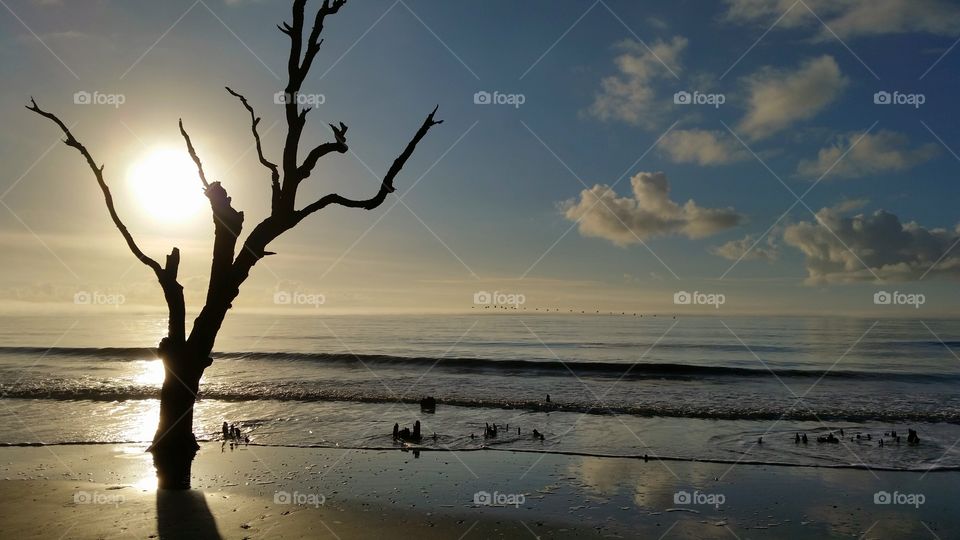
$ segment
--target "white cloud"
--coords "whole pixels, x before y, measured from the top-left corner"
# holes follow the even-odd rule
[[[806,62],[794,71],[766,69],[746,79],[749,94],[747,115],[740,122],[739,129],[755,140],[769,136],[788,127],[795,122],[811,118],[830,104],[838,97],[849,81],[841,72],[834,58],[828,55],[824,55]]]
[[[620,197],[610,186],[599,184],[590,189],[583,190],[578,198],[567,201],[563,204],[564,216],[571,221],[578,221],[580,235],[605,239],[619,246],[625,246],[656,236],[679,234],[692,238],[706,237],[739,224],[744,217],[732,208],[721,208],[715,209],[700,207],[692,199],[681,205],[669,199],[669,181],[663,172],[640,172],[631,178],[632,196]]]
[[[697,163],[704,166],[727,164],[745,159],[749,156],[743,146],[727,132],[693,129],[689,130],[674,130],[670,132],[661,139],[658,146],[674,163]]]
[[[618,47],[622,52],[615,60],[619,73],[605,78],[601,82],[601,88],[589,110],[590,114],[604,121],[619,121],[647,127],[655,126],[658,120],[663,114],[665,100],[658,97],[653,85],[656,80],[672,76],[670,70],[679,73],[680,69],[679,56],[688,43],[687,39],[678,35],[669,42],[658,41],[649,50],[640,43],[628,40],[620,43]]]
[[[960,31],[960,6],[948,0],[803,0],[839,38],[913,32],[919,32],[956,37]],[[769,26],[794,6],[776,25],[781,28],[792,28],[809,27],[815,29],[818,39],[836,39],[802,4],[796,4],[796,0],[728,0],[727,19],[737,22],[757,23],[763,26]]]
[[[711,253],[732,261],[749,260],[761,260],[771,262],[775,260],[779,257],[779,250],[776,244],[776,236],[771,233],[766,236],[763,240],[758,241],[754,235],[747,235],[742,239],[730,241],[722,245],[710,249]]]
[[[940,276],[960,279],[960,250],[946,254],[960,238],[960,227],[951,230],[938,228],[928,229],[914,222],[902,223],[896,215],[879,209],[871,215],[860,214],[850,217],[842,215],[853,206],[849,204],[832,208],[824,208],[816,213],[820,223],[803,221],[786,227],[783,236],[784,242],[800,250],[805,256],[805,266],[808,273],[808,282],[814,284],[876,280],[875,275],[883,280],[902,281],[919,279],[933,266],[927,277]]]
[[[843,135],[832,145],[821,149],[815,160],[802,160],[798,165],[798,174],[818,178],[828,171],[827,178],[836,177],[854,178],[906,170],[931,159],[939,154],[939,146],[935,143],[926,143],[913,148],[909,147],[909,139],[906,135],[885,130],[874,133],[853,132]]]

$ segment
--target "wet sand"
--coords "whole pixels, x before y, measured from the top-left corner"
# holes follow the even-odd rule
[[[233,451],[216,443],[205,443],[195,462],[191,492],[157,492],[149,455],[138,445],[78,445],[0,448],[0,529],[10,538],[381,538],[848,538],[954,538],[960,536],[960,518],[954,510],[960,497],[960,471],[922,473],[686,462],[492,451],[411,453],[403,451],[242,446]],[[876,504],[877,492],[889,492],[892,504]]]

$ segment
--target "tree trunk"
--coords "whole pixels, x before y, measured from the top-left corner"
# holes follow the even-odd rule
[[[209,365],[209,360],[192,353],[188,347],[182,344],[178,346],[171,345],[169,339],[165,339],[160,343],[159,353],[165,369],[165,377],[161,389],[159,422],[157,430],[149,450],[153,455],[158,481],[158,489],[189,489],[192,462],[199,448],[193,432],[193,410],[203,370]]]

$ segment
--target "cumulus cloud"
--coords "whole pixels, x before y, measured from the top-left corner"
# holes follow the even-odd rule
[[[673,77],[669,70],[679,73],[680,69],[679,57],[689,41],[680,35],[668,42],[658,41],[649,49],[636,41],[628,40],[618,44],[618,49],[623,52],[614,60],[619,73],[605,78],[601,82],[601,88],[589,110],[590,114],[604,121],[620,121],[635,125],[654,127],[663,113],[663,99],[658,98],[654,85],[657,80],[668,77]]]
[[[727,132],[693,129],[689,130],[674,130],[670,132],[661,139],[658,146],[674,163],[697,163],[705,166],[726,164],[746,159],[748,154],[740,143]]]
[[[804,254],[809,283],[817,284],[876,280],[905,281],[918,279],[925,275],[960,278],[960,252],[948,252],[960,238],[960,226],[951,230],[939,228],[928,229],[914,222],[902,223],[896,215],[880,209],[869,216],[860,214],[848,217],[843,215],[854,205],[849,204],[820,210],[815,214],[821,223],[804,221],[785,227],[783,237],[785,243],[798,249]]]
[[[955,37],[960,29],[960,6],[948,0],[805,0],[805,4],[840,38],[913,32],[921,32]],[[785,28],[811,27],[816,29],[818,39],[836,39],[802,4],[796,4],[796,0],[727,0],[726,19],[738,22],[757,23],[767,27],[783,15],[776,27]]]
[[[776,236],[772,234],[768,234],[763,240],[758,241],[754,235],[746,235],[744,238],[730,241],[722,245],[711,248],[710,252],[726,259],[734,261],[747,260],[759,260],[771,262],[775,260],[779,257],[779,250],[776,244]]]
[[[853,132],[843,135],[833,144],[820,150],[815,160],[802,160],[798,165],[798,174],[818,178],[829,170],[828,178],[832,177],[853,178],[906,170],[931,159],[939,154],[940,147],[935,143],[928,143],[911,148],[909,138],[902,134],[885,130],[874,133]]]
[[[693,238],[705,237],[738,225],[744,217],[732,208],[703,208],[691,200],[681,205],[669,199],[670,186],[666,175],[661,172],[640,172],[631,178],[632,192],[630,196],[620,197],[610,186],[598,184],[592,188],[583,190],[578,198],[567,201],[562,206],[565,218],[579,223],[579,233],[584,236],[602,238],[620,246],[626,246],[651,237],[678,234]]]
[[[794,71],[777,70],[768,68],[752,76],[747,79],[747,89],[749,94],[747,115],[740,122],[739,129],[755,140],[769,136],[786,128],[795,122],[811,118],[837,99],[849,81],[842,73],[833,56],[825,55],[806,62]]]

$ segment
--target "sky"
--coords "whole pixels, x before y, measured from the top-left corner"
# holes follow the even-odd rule
[[[381,177],[434,105],[444,123],[430,131],[395,182],[398,191],[373,212],[329,207],[270,245],[275,254],[258,264],[234,306],[243,310],[279,310],[293,313],[491,310],[488,301],[530,311],[676,313],[840,314],[902,317],[949,316],[960,297],[960,229],[957,211],[960,140],[958,89],[960,5],[944,0],[511,1],[353,0],[326,22],[323,45],[300,98],[314,104],[301,149],[333,139],[327,123],[346,122],[350,152],[325,158],[300,191],[300,206],[332,191],[360,199],[374,195]],[[163,306],[152,272],[133,258],[107,216],[96,182],[77,152],[61,144],[56,126],[22,108],[32,95],[43,108],[59,115],[104,167],[121,215],[146,252],[159,259],[175,245],[184,253],[180,273],[192,312],[200,308],[210,261],[212,222],[176,126],[182,117],[211,179],[222,181],[250,228],[269,211],[269,173],[257,163],[246,110],[223,89],[228,85],[247,96],[260,117],[266,155],[279,159],[285,125],[273,95],[284,86],[288,40],[275,26],[290,17],[289,2],[269,0],[110,1],[4,0],[0,4],[0,158],[5,165],[0,190],[0,311],[147,310]]]

